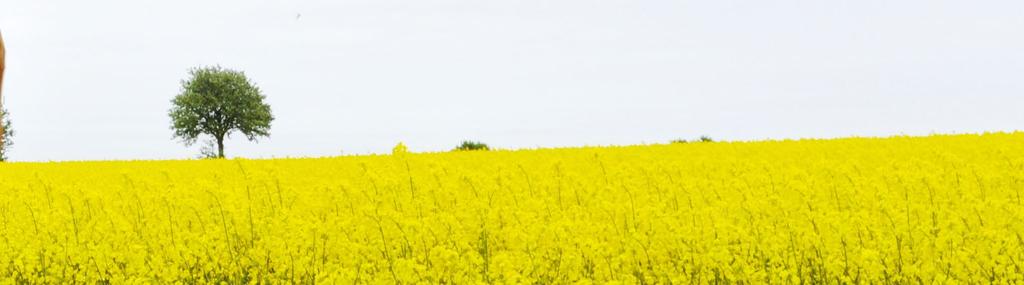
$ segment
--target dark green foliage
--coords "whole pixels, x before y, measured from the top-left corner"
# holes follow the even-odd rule
[[[173,105],[169,112],[172,122],[171,128],[174,132],[174,138],[180,138],[187,145],[192,145],[203,134],[210,136],[216,144],[216,157],[224,158],[224,139],[236,131],[242,133],[249,141],[254,141],[259,137],[269,137],[270,126],[274,118],[269,105],[264,102],[265,97],[258,87],[254,86],[242,72],[222,68],[218,66],[190,69],[191,78],[182,81],[182,92],[171,101]],[[206,155],[213,155],[213,150],[206,150]]]
[[[4,109],[0,111],[0,122],[3,126],[2,143],[0,143],[0,162],[8,160],[8,154],[10,149],[13,144],[13,139],[14,133],[9,115],[9,113]]]
[[[713,139],[711,137],[707,136],[701,136],[699,139],[700,142],[713,142]]]
[[[463,141],[463,142],[453,150],[460,151],[470,151],[481,150],[486,151],[490,149],[487,144],[481,142],[473,141],[467,141]]]

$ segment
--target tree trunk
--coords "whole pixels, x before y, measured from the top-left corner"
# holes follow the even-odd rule
[[[217,137],[218,153],[218,158],[225,158],[224,149],[224,138],[223,136],[219,136]]]

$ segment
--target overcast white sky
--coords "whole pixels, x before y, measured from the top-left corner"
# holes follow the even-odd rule
[[[448,150],[464,138],[508,148],[649,143],[709,135],[717,139],[740,140],[1024,130],[1024,1],[859,0],[749,1],[452,0],[212,1],[3,0],[0,4],[0,26],[9,52],[4,94],[18,133],[11,157],[19,161],[118,159],[171,159],[196,157],[198,146],[187,148],[171,138],[167,111],[190,67],[217,64],[244,72],[263,89],[276,117],[270,138],[254,144],[237,135],[227,145],[228,156],[261,157],[312,156],[385,152],[402,140],[414,151]]]

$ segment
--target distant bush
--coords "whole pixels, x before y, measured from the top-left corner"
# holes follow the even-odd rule
[[[489,146],[485,143],[474,141],[467,141],[463,141],[463,142],[453,150],[458,151],[472,151],[481,150],[485,151],[490,150]]]
[[[701,142],[714,142],[714,141],[711,137],[707,136],[701,136],[701,137],[697,139],[692,141],[688,141],[684,139],[677,139],[669,141],[673,144],[682,144],[689,143],[694,142],[692,143]]]

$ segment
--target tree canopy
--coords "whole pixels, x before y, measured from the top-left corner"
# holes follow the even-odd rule
[[[174,137],[180,139],[188,146],[196,142],[202,134],[211,137],[217,148],[215,157],[224,158],[224,140],[235,132],[241,133],[250,141],[255,141],[260,137],[268,137],[273,116],[269,105],[264,102],[266,96],[241,72],[215,66],[191,69],[189,73],[191,78],[182,81],[182,92],[172,100],[172,107],[169,112],[172,122],[171,128],[174,132]]]

